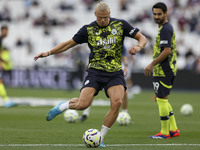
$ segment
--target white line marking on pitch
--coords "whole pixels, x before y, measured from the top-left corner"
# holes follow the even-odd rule
[[[65,99],[61,98],[42,98],[26,97],[13,97],[9,99],[14,102],[18,105],[34,106],[54,106],[60,103],[60,102],[67,101],[70,99],[68,98]],[[93,106],[108,106],[110,105],[110,101],[102,99],[95,99],[92,103]],[[4,106],[4,105],[3,101],[0,101],[0,106]]]
[[[83,144],[0,144],[0,147],[42,147],[46,146],[59,147],[73,147],[86,146]],[[129,146],[200,146],[200,144],[111,144],[106,146],[110,147],[114,147]]]

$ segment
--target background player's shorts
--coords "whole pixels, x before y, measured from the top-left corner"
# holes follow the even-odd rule
[[[172,77],[154,77],[152,78],[154,91],[157,97],[161,98],[170,94],[170,90],[171,90],[173,86],[173,82],[175,77],[174,76]]]
[[[109,98],[108,94],[107,93],[108,88],[112,86],[119,85],[120,85],[124,86],[125,90],[127,89],[125,81],[123,72],[122,70],[115,72],[107,72],[94,69],[88,69],[88,74],[85,79],[82,87],[81,90],[86,87],[92,87],[96,89],[96,92],[94,96],[98,95],[98,92],[102,90],[104,88],[106,96]]]

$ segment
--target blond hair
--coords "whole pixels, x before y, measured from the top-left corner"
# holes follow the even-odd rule
[[[95,11],[108,12],[110,12],[110,9],[107,3],[101,1],[100,0],[96,6]]]

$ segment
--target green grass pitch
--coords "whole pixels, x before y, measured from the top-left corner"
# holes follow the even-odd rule
[[[199,120],[200,112],[199,108],[200,98],[200,92],[184,91],[172,91],[169,100],[174,109],[174,113],[181,133],[181,137],[166,140],[150,139],[149,136],[156,134],[160,129],[160,124],[157,105],[156,103],[151,101],[151,97],[153,96],[153,90],[144,90],[139,94],[134,96],[134,99],[129,100],[129,113],[132,118],[133,124],[126,126],[119,126],[116,122],[113,126],[105,138],[104,143],[109,146],[105,148],[98,148],[96,149],[117,150],[123,150],[121,149],[130,150],[153,150],[157,149],[168,150],[195,150],[200,149],[200,118]],[[90,128],[95,128],[100,130],[103,122],[104,117],[109,110],[109,106],[93,106],[91,109],[91,113],[89,117],[85,122],[69,123],[65,122],[62,114],[58,116],[52,121],[48,122],[45,119],[47,113],[51,107],[40,107],[19,106],[7,109],[3,107],[0,107],[0,150],[74,150],[87,149],[82,141],[82,136],[85,131]],[[9,88],[7,89],[9,97],[20,97],[57,98],[70,98],[75,96],[79,96],[79,91],[50,90],[38,89],[21,89]],[[194,112],[191,116],[182,116],[179,112],[181,105],[186,103],[193,104]],[[107,99],[102,91],[97,98]],[[78,115],[81,115],[81,110]]]

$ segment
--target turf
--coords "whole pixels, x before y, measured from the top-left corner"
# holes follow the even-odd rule
[[[109,145],[105,148],[99,148],[97,149],[116,150],[124,149],[129,150],[135,149],[140,150],[149,150],[160,149],[165,150],[169,149],[174,150],[186,150],[188,149],[193,150],[200,149],[200,127],[199,115],[200,117],[199,104],[200,92],[182,91],[173,91],[169,98],[170,102],[173,107],[179,129],[181,133],[181,137],[164,140],[150,139],[149,136],[157,133],[160,129],[160,124],[157,105],[156,103],[151,101],[151,97],[154,93],[150,90],[143,90],[140,94],[136,95],[133,100],[129,100],[129,112],[134,122],[135,123],[127,126],[119,126],[116,122],[105,138],[104,144]],[[91,113],[89,117],[85,122],[69,123],[65,122],[62,115],[60,115],[48,123],[45,119],[46,114],[51,107],[38,107],[18,106],[8,109],[0,107],[0,150],[63,150],[70,149],[74,150],[87,149],[82,142],[82,136],[85,131],[90,128],[95,128],[100,130],[103,122],[103,119],[109,109],[109,106],[93,106],[91,109]],[[44,97],[48,98],[55,97],[61,98],[78,96],[79,91],[75,91],[32,89],[22,89],[8,88],[8,94],[12,97]],[[194,112],[191,116],[182,116],[179,112],[181,105],[187,103],[193,104]],[[103,92],[96,98],[101,98],[106,99]],[[83,112],[79,112],[80,116]]]

